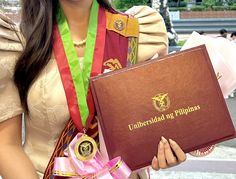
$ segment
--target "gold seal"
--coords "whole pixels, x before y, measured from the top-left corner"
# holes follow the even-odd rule
[[[216,145],[212,145],[210,146],[196,150],[189,153],[191,155],[197,157],[201,157],[205,156],[209,154],[214,150],[215,146]]]
[[[114,24],[114,28],[119,31],[122,31],[124,28],[124,22],[121,20],[116,20]]]
[[[93,158],[96,154],[98,149],[97,150],[97,145],[94,139],[90,137],[85,134],[83,135],[82,135],[76,143],[74,150],[76,156],[79,160],[83,161],[87,161]]]
[[[168,96],[168,93],[160,93],[155,96],[153,97],[152,98],[154,108],[160,112],[162,112],[166,110],[170,107],[170,100]]]

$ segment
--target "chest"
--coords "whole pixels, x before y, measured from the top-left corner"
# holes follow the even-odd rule
[[[44,127],[48,123],[55,126],[64,126],[70,117],[70,112],[69,112],[65,89],[64,89],[56,59],[52,58],[43,70],[37,79],[33,84],[29,91],[28,96],[28,103],[30,114],[31,122],[39,126]],[[124,37],[119,34],[112,32],[107,32],[102,64],[101,64],[103,72],[105,69],[112,70],[112,71],[126,66],[128,61],[132,62],[133,57],[135,59],[137,55],[128,55],[137,53],[136,48],[132,48],[132,45],[128,44],[136,44]],[[79,58],[80,65],[83,71],[84,59]]]
[[[64,89],[61,80],[57,65],[55,59],[51,59],[40,75],[37,79],[33,84],[29,91],[28,98],[28,103],[30,114],[31,122],[35,125],[45,127],[45,125],[49,124],[57,126],[63,126],[69,118],[69,114]]]

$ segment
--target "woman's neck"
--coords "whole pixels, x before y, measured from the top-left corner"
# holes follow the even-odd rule
[[[90,11],[93,1],[94,0],[59,0],[61,8],[62,8],[65,15],[67,19],[71,34],[74,41],[80,41],[85,39],[87,35],[88,26],[89,20]]]

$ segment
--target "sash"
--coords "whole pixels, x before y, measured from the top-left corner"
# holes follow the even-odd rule
[[[90,76],[96,75],[102,72],[106,69],[115,70],[137,62],[137,37],[126,37],[119,34],[113,31],[105,29],[107,25],[106,18],[106,14],[105,10],[101,7],[99,7],[98,16],[98,25],[93,58],[93,62],[91,71]],[[71,91],[69,94],[66,93],[69,108],[71,105],[73,110],[70,109],[71,118],[68,122],[65,128],[62,132],[44,174],[44,179],[52,179],[52,170],[54,163],[55,156],[56,157],[64,156],[64,150],[68,147],[70,143],[77,133],[83,129],[80,126],[79,121],[75,121],[79,118],[73,117],[74,108],[76,93]],[[64,72],[70,72],[67,62],[65,54],[61,48],[62,40],[57,26],[54,26],[53,36],[54,46],[54,50],[57,60],[61,58],[63,60],[57,63],[65,91],[72,88],[69,87],[73,85],[71,75],[63,75]],[[97,122],[94,117],[95,113],[94,106],[92,98],[89,87],[88,88],[87,95],[87,99],[86,99],[89,111],[86,123],[87,129],[87,135],[88,135],[96,139],[98,133],[97,126]]]

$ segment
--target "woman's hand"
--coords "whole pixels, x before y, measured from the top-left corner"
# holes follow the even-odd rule
[[[186,155],[176,142],[170,139],[169,138],[169,142],[163,137],[161,137],[161,141],[159,142],[157,156],[154,156],[153,160],[152,161],[152,168],[155,170],[164,169],[175,166],[185,161],[186,159]]]

